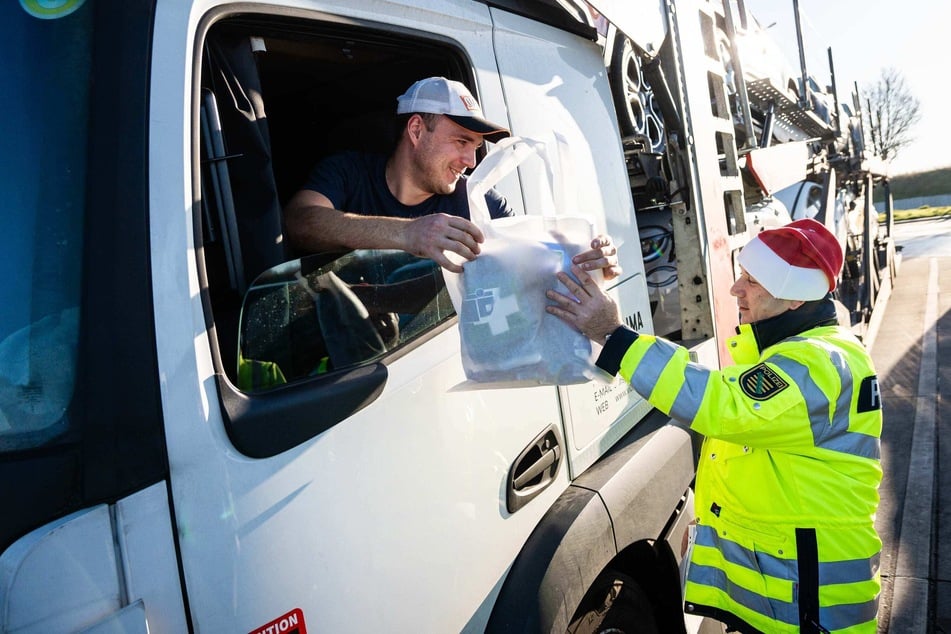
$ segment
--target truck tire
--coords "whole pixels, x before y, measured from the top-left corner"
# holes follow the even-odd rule
[[[647,115],[643,98],[643,77],[639,60],[629,39],[619,32],[614,44],[609,72],[609,78],[621,131],[624,136],[639,135],[646,135]]]
[[[567,634],[659,634],[660,630],[656,622],[652,607],[646,594],[634,579],[622,573],[611,570],[607,570],[598,577],[586,595],[567,630]]]

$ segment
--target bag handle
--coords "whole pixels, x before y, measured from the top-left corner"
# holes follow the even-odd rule
[[[500,141],[495,146],[469,176],[467,180],[467,188],[471,221],[484,229],[491,218],[485,200],[485,193],[499,182],[529,157],[537,155],[541,158],[544,164],[549,187],[546,191],[551,195],[556,183],[545,143],[525,137],[511,136]],[[544,207],[545,215],[553,215],[552,209],[556,201],[552,199],[552,205]]]

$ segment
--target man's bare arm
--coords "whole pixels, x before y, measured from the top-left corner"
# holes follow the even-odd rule
[[[368,248],[399,249],[421,257],[429,258],[448,270],[459,273],[463,268],[447,259],[443,250],[453,251],[469,261],[478,255],[484,236],[478,227],[464,218],[442,214],[434,214],[413,219],[360,215],[335,209],[329,199],[316,191],[302,190],[295,195],[285,208],[284,215],[287,238],[292,246],[301,251],[311,253],[334,250]]]
[[[362,248],[403,248],[398,242],[400,219],[349,214],[336,209],[328,198],[317,192],[309,190],[301,190],[293,197],[284,210],[284,218],[287,237],[291,245],[303,252],[315,252]]]

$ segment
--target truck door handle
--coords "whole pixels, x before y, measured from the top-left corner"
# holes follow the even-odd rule
[[[506,508],[512,514],[539,494],[553,482],[560,468],[564,453],[563,444],[559,428],[553,423],[540,434],[522,451],[509,470],[507,483]]]

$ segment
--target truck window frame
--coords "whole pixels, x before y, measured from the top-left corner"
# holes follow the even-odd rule
[[[244,29],[248,35],[282,42],[285,53],[301,42],[339,43],[350,48],[365,46],[368,51],[390,55],[394,68],[379,67],[379,60],[365,65],[361,70],[371,69],[375,77],[400,90],[378,107],[395,110],[395,97],[417,78],[440,74],[474,86],[471,64],[457,44],[434,33],[424,33],[368,22],[356,23],[312,12],[284,8],[272,11],[256,5],[252,11],[218,7],[204,16],[195,37],[192,97],[194,214],[195,241],[201,291],[223,417],[231,441],[242,454],[260,458],[276,455],[322,433],[372,402],[382,391],[388,376],[387,365],[444,331],[457,321],[454,313],[433,323],[394,350],[367,361],[258,392],[239,389],[235,370],[237,359],[231,359],[237,325],[232,307],[216,296],[217,290],[202,218],[202,192],[200,114],[203,51],[210,34],[217,29]],[[309,130],[322,114],[311,109],[311,121],[289,122],[285,117],[298,102],[286,95],[269,100],[270,79],[296,69],[286,66],[260,70],[263,96],[271,132],[275,178],[282,208],[319,157],[341,147],[329,148],[305,160],[305,170],[300,170],[300,140],[287,130]],[[300,60],[298,84],[313,80],[316,70],[312,60]],[[359,72],[348,67],[349,77]],[[283,77],[285,89],[290,81]],[[287,176],[296,169],[296,177]]]

